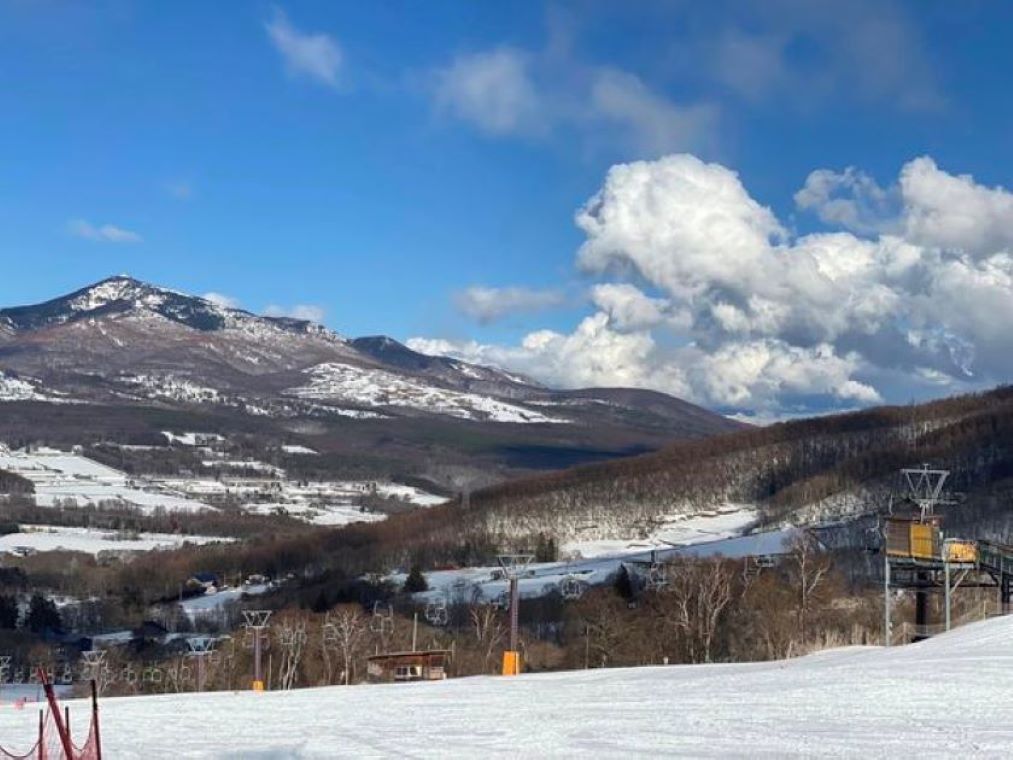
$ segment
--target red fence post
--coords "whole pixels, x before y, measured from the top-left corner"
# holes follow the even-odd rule
[[[74,757],[73,745],[70,740],[69,733],[63,724],[63,720],[59,708],[52,685],[49,681],[43,668],[40,666],[38,669],[39,678],[43,685],[48,703],[50,708],[50,713],[55,723],[66,758],[70,759]]]
[[[93,678],[91,681],[92,705],[92,727],[96,752],[96,760],[101,760],[102,756],[100,731],[99,726],[99,712],[97,694],[97,687],[96,682]]]

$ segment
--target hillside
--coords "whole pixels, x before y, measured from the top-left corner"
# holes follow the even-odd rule
[[[694,441],[676,442],[652,454],[514,480],[472,493],[467,507],[457,504],[446,507],[445,521],[473,534],[520,538],[545,532],[560,542],[640,538],[652,532],[665,518],[710,514],[721,505],[747,505],[757,510],[760,525],[833,519],[885,507],[897,484],[898,469],[926,462],[953,470],[949,486],[962,494],[961,507],[950,510],[953,527],[973,523],[982,537],[1004,538],[1013,526],[1013,513],[998,499],[1013,471],[1013,389],[1001,388],[988,393],[951,398],[917,406],[877,408],[861,412],[796,421]],[[415,524],[405,533],[427,532],[427,524]],[[433,541],[441,527],[433,523]]]
[[[512,678],[481,677],[402,685],[335,687],[270,693],[225,692],[108,699],[101,702],[103,746],[110,758],[335,757],[419,757],[616,756],[742,757],[746,746],[751,757],[902,756],[921,745],[932,755],[1006,757],[1013,753],[1013,658],[1007,644],[1013,633],[1013,617],[973,624],[923,643],[890,649],[846,648],[786,661],[574,671]],[[34,711],[0,710],[0,734],[11,749],[30,745],[34,737]],[[71,702],[72,716],[86,714],[84,702]]]
[[[314,322],[259,315],[119,275],[41,304],[0,309],[0,440],[73,444],[108,439],[122,443],[144,440],[170,424],[177,429],[248,433],[269,440],[297,437],[308,445],[333,454],[339,466],[410,473],[456,489],[467,482],[489,483],[506,475],[611,458],[655,449],[675,438],[694,438],[741,428],[740,424],[664,394],[632,389],[555,390],[509,372],[441,357],[422,355],[383,335],[350,340]]]

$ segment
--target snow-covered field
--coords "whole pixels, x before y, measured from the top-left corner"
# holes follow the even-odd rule
[[[729,503],[716,506],[710,510],[690,515],[678,514],[662,518],[662,525],[645,539],[633,540],[607,540],[573,541],[565,544],[561,547],[563,555],[589,558],[616,553],[642,552],[647,549],[677,545],[686,545],[712,541],[741,535],[756,523],[759,514],[755,506]]]
[[[254,471],[260,474],[258,478],[230,477],[221,478],[161,477],[130,478],[124,473],[78,454],[43,448],[30,451],[12,451],[0,445],[0,467],[31,480],[35,487],[35,502],[41,506],[73,503],[79,506],[98,505],[103,502],[137,508],[148,513],[159,507],[172,511],[193,511],[213,508],[202,500],[231,495],[248,500],[243,507],[251,512],[266,514],[283,511],[311,523],[330,526],[384,519],[384,513],[361,511],[360,504],[368,494],[395,498],[421,508],[441,503],[446,499],[412,486],[380,481],[315,481],[302,483],[287,479],[284,469],[256,460],[208,459],[203,465],[225,471]],[[222,441],[220,436],[196,433],[167,434],[168,439],[191,447]],[[31,542],[20,542],[16,545],[33,546]]]
[[[386,514],[362,511],[359,507],[352,504],[336,504],[310,503],[303,501],[288,501],[284,502],[249,503],[242,508],[249,513],[266,515],[275,514],[284,514],[313,524],[325,526],[340,526],[358,522],[374,522],[386,519]]]
[[[797,532],[795,528],[780,530],[659,548],[635,549],[626,548],[618,553],[565,561],[530,564],[519,581],[519,591],[522,597],[537,597],[561,588],[566,578],[574,578],[588,585],[596,585],[608,582],[624,563],[644,569],[653,561],[664,562],[681,557],[705,558],[719,556],[732,559],[787,553]],[[434,601],[442,597],[449,602],[478,600],[493,601],[504,598],[508,590],[508,582],[503,579],[498,566],[464,568],[426,573],[429,590],[415,594],[416,599]],[[399,573],[389,576],[392,582],[403,585],[407,574]]]
[[[361,368],[350,365],[330,362],[307,369],[308,381],[305,385],[287,390],[288,394],[299,398],[334,401],[371,406],[404,407],[466,419],[521,423],[564,423],[568,420],[548,416],[538,411],[477,394],[450,390],[382,370]]]
[[[0,449],[0,468],[15,473],[32,481],[35,488],[35,501],[40,506],[53,506],[58,503],[73,502],[79,506],[96,505],[102,502],[116,503],[150,512],[160,507],[170,511],[195,511],[211,508],[205,504],[149,482],[131,480],[126,474],[80,455],[47,448],[39,448],[29,452]]]
[[[283,513],[316,525],[338,526],[356,522],[371,522],[385,519],[387,515],[382,512],[363,510],[361,505],[365,497],[374,495],[387,498],[394,498],[417,507],[427,507],[443,503],[446,499],[413,486],[381,481],[320,481],[300,482],[285,480],[277,483],[266,499],[252,500],[243,504],[243,509],[248,512],[262,514]],[[247,494],[252,497],[265,496],[259,491]]]
[[[199,545],[230,540],[218,537],[152,533],[142,533],[125,537],[117,532],[85,528],[49,526],[45,525],[21,525],[19,532],[0,536],[0,553],[11,553],[23,548],[41,552],[59,550],[77,551],[95,555],[103,551],[147,551],[157,549],[175,548],[187,543]]]
[[[1005,758],[1013,755],[1013,618],[1001,618],[970,625],[926,642],[893,649],[850,648],[779,662],[577,671],[503,678],[484,677],[399,685],[338,687],[258,694],[247,692],[109,699],[102,702],[102,736],[105,753],[114,758],[298,758],[651,757],[738,758],[829,757],[962,757]],[[0,708],[0,737],[12,750],[33,742],[36,713]],[[83,727],[86,703],[71,702],[72,723]]]
[[[179,603],[184,612],[192,621],[206,614],[210,614],[229,603],[240,601],[244,594],[252,596],[264,594],[273,587],[269,584],[245,584],[238,587],[228,587],[217,591],[186,599]]]

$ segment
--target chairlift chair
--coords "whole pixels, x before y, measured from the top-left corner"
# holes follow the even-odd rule
[[[564,599],[575,600],[582,597],[586,589],[586,583],[581,579],[572,574],[565,577],[560,585],[560,592]]]

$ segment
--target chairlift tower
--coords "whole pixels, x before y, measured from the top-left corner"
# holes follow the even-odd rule
[[[935,514],[935,509],[937,505],[954,503],[954,499],[943,496],[943,488],[950,474],[950,470],[932,469],[928,464],[924,464],[919,468],[903,468],[901,472],[908,490],[906,497],[920,508],[920,522],[928,522]]]
[[[533,554],[502,554],[497,558],[505,576],[509,581],[510,649],[504,652],[502,671],[503,675],[518,675],[522,668],[520,658],[518,637],[519,619],[519,579],[534,558]]]
[[[105,666],[106,650],[87,650],[82,652],[83,664],[83,668],[86,672],[85,679],[95,683],[99,693],[101,693],[103,684],[102,676]]]
[[[215,638],[210,636],[202,636],[198,637],[192,637],[187,639],[188,650],[188,655],[196,660],[197,678],[197,683],[196,687],[198,692],[204,691],[206,679],[206,663],[207,659],[214,654],[216,643]]]
[[[891,589],[909,589],[915,594],[915,621],[912,639],[917,641],[952,627],[951,604],[953,592],[960,588],[1002,588],[1013,576],[1002,567],[1006,557],[1002,549],[986,542],[946,536],[941,529],[942,515],[937,513],[938,506],[957,503],[957,499],[943,493],[951,471],[931,468],[927,463],[919,467],[901,469],[900,497],[917,508],[917,513],[907,517],[892,514],[897,502],[891,498],[890,516],[883,519],[884,603],[884,644],[889,647],[892,636],[892,608]],[[929,625],[929,595],[942,592],[943,623]],[[1008,557],[1013,563],[1013,552]]]
[[[243,610],[244,626],[246,630],[250,646],[252,646],[254,655],[254,675],[252,685],[253,691],[264,691],[264,682],[262,668],[262,652],[271,613],[269,610]]]

